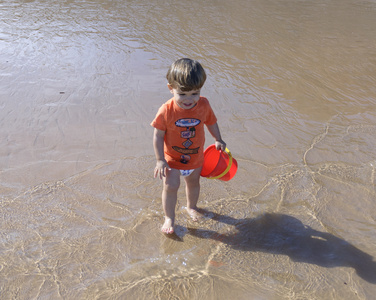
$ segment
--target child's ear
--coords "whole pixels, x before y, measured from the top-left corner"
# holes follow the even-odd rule
[[[171,84],[167,83],[168,89],[169,89],[172,94],[173,92],[173,88]]]

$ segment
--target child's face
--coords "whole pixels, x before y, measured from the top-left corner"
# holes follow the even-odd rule
[[[172,85],[167,85],[170,90],[170,91],[174,96],[174,100],[177,105],[181,108],[186,109],[190,109],[196,106],[197,102],[199,101],[200,95],[200,89],[196,90],[186,91],[181,91],[180,89],[176,88],[176,89],[171,86]]]

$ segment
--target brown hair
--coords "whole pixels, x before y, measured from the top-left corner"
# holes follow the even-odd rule
[[[183,91],[188,91],[201,89],[204,84],[206,79],[206,75],[205,71],[199,62],[188,58],[183,58],[174,62],[170,67],[167,73],[166,77],[169,83],[173,88],[177,88]]]

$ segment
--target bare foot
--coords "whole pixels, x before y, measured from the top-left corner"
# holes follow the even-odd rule
[[[186,209],[189,215],[192,219],[192,220],[196,222],[200,220],[203,216],[199,211],[199,209],[197,208],[189,208],[187,207]]]
[[[171,218],[165,217],[165,221],[161,229],[162,232],[166,234],[170,234],[174,233],[174,227],[173,229],[174,223],[174,222]]]

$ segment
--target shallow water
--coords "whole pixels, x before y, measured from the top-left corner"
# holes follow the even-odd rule
[[[0,219],[0,299],[230,299],[372,299],[376,289],[376,204],[375,200],[376,144],[376,2],[348,0],[292,1],[133,1],[108,0],[6,1],[0,2]],[[160,195],[162,182],[153,178],[154,156],[151,143],[152,129],[149,125],[160,105],[170,97],[164,76],[170,63],[181,56],[199,59],[207,70],[208,79],[201,93],[210,100],[217,115],[223,137],[239,165],[238,174],[229,182],[202,180],[201,205],[206,215],[201,223],[191,222],[184,211],[184,189],[179,190],[176,235],[168,239],[159,232],[163,217]],[[213,142],[208,135],[207,146]]]

